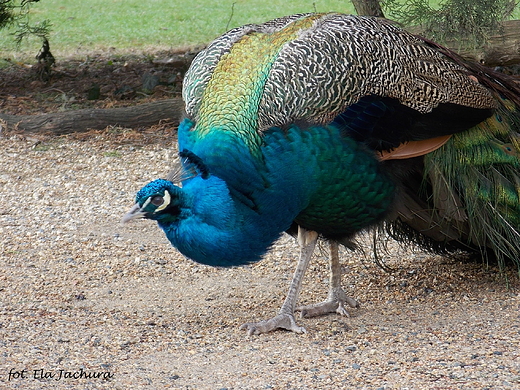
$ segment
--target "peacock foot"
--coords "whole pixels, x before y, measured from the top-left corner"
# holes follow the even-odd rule
[[[282,313],[271,319],[265,320],[258,322],[247,323],[242,325],[241,328],[243,330],[247,330],[247,336],[257,335],[270,332],[276,329],[285,329],[297,333],[306,333],[306,329],[297,325],[293,314]]]
[[[330,313],[337,313],[344,316],[350,316],[344,305],[347,305],[353,308],[359,308],[359,303],[355,299],[348,297],[342,289],[334,289],[329,292],[329,296],[325,301],[316,304],[298,307],[294,310],[299,311],[301,318],[307,318],[319,316]]]

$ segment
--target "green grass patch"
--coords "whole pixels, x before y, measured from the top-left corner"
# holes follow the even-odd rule
[[[36,151],[40,152],[44,152],[50,150],[52,147],[50,145],[41,143],[38,143],[32,148]]]
[[[101,52],[113,55],[139,54],[197,46],[207,43],[229,29],[248,23],[260,23],[273,18],[295,13],[336,11],[347,13],[356,13],[353,6],[349,0],[297,0],[293,1],[281,0],[189,0],[42,0],[32,6],[30,16],[32,23],[48,19],[52,24],[52,31],[50,35],[51,52],[58,58],[71,57],[82,58],[91,53]],[[18,51],[15,45],[11,30],[0,31],[0,57],[18,60],[33,60],[42,44],[37,38],[25,40]],[[520,9],[517,5],[513,18],[520,19]]]
[[[110,151],[109,152],[105,152],[104,151],[103,156],[107,157],[120,158],[122,157],[122,156],[121,152],[117,151]]]
[[[32,6],[30,18],[34,22],[49,19],[53,26],[50,38],[51,50],[55,56],[80,57],[87,53],[97,52],[126,53],[141,53],[159,50],[170,50],[175,48],[205,44],[229,29],[248,23],[259,23],[273,18],[295,13],[316,11],[321,12],[334,11],[353,13],[354,9],[349,1],[341,0],[290,1],[284,0],[222,0],[218,1],[158,0],[42,0]],[[20,57],[24,53],[35,56],[41,44],[36,38],[24,41],[18,53],[9,31],[1,31],[0,40],[2,56]]]

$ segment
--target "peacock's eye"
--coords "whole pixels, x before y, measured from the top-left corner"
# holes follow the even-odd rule
[[[154,205],[158,207],[162,205],[164,203],[164,199],[163,196],[157,195],[152,197],[150,202]]]

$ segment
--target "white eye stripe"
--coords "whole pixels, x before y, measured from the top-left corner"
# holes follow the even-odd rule
[[[151,197],[149,197],[144,203],[141,208],[142,209],[144,210],[151,201]]]
[[[162,205],[157,208],[155,212],[158,212],[164,210],[170,204],[171,198],[171,197],[168,191],[165,191],[164,197],[164,201]],[[147,200],[147,201],[148,202],[150,199]]]

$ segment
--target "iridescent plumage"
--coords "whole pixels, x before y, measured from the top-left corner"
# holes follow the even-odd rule
[[[336,242],[348,245],[358,231],[383,224],[396,239],[412,240],[428,248],[448,250],[458,248],[492,253],[500,259],[520,257],[520,227],[519,126],[518,87],[501,77],[483,73],[477,65],[468,64],[441,47],[406,32],[384,20],[331,13],[294,15],[258,25],[249,25],[234,29],[218,38],[196,57],[185,78],[183,92],[188,117],[179,125],[178,136],[185,174],[180,187],[162,179],[145,186],[137,195],[137,204],[127,218],[143,216],[157,221],[175,247],[195,261],[216,266],[232,266],[258,261],[282,232],[299,230],[301,258],[286,302],[275,319],[245,325],[249,333],[263,333],[279,327],[301,332],[293,317],[301,280],[319,235],[332,242],[332,283],[328,299],[324,303],[301,309],[303,314],[314,315],[335,311],[346,315],[345,304],[356,307],[356,302],[345,295],[340,285]]]

